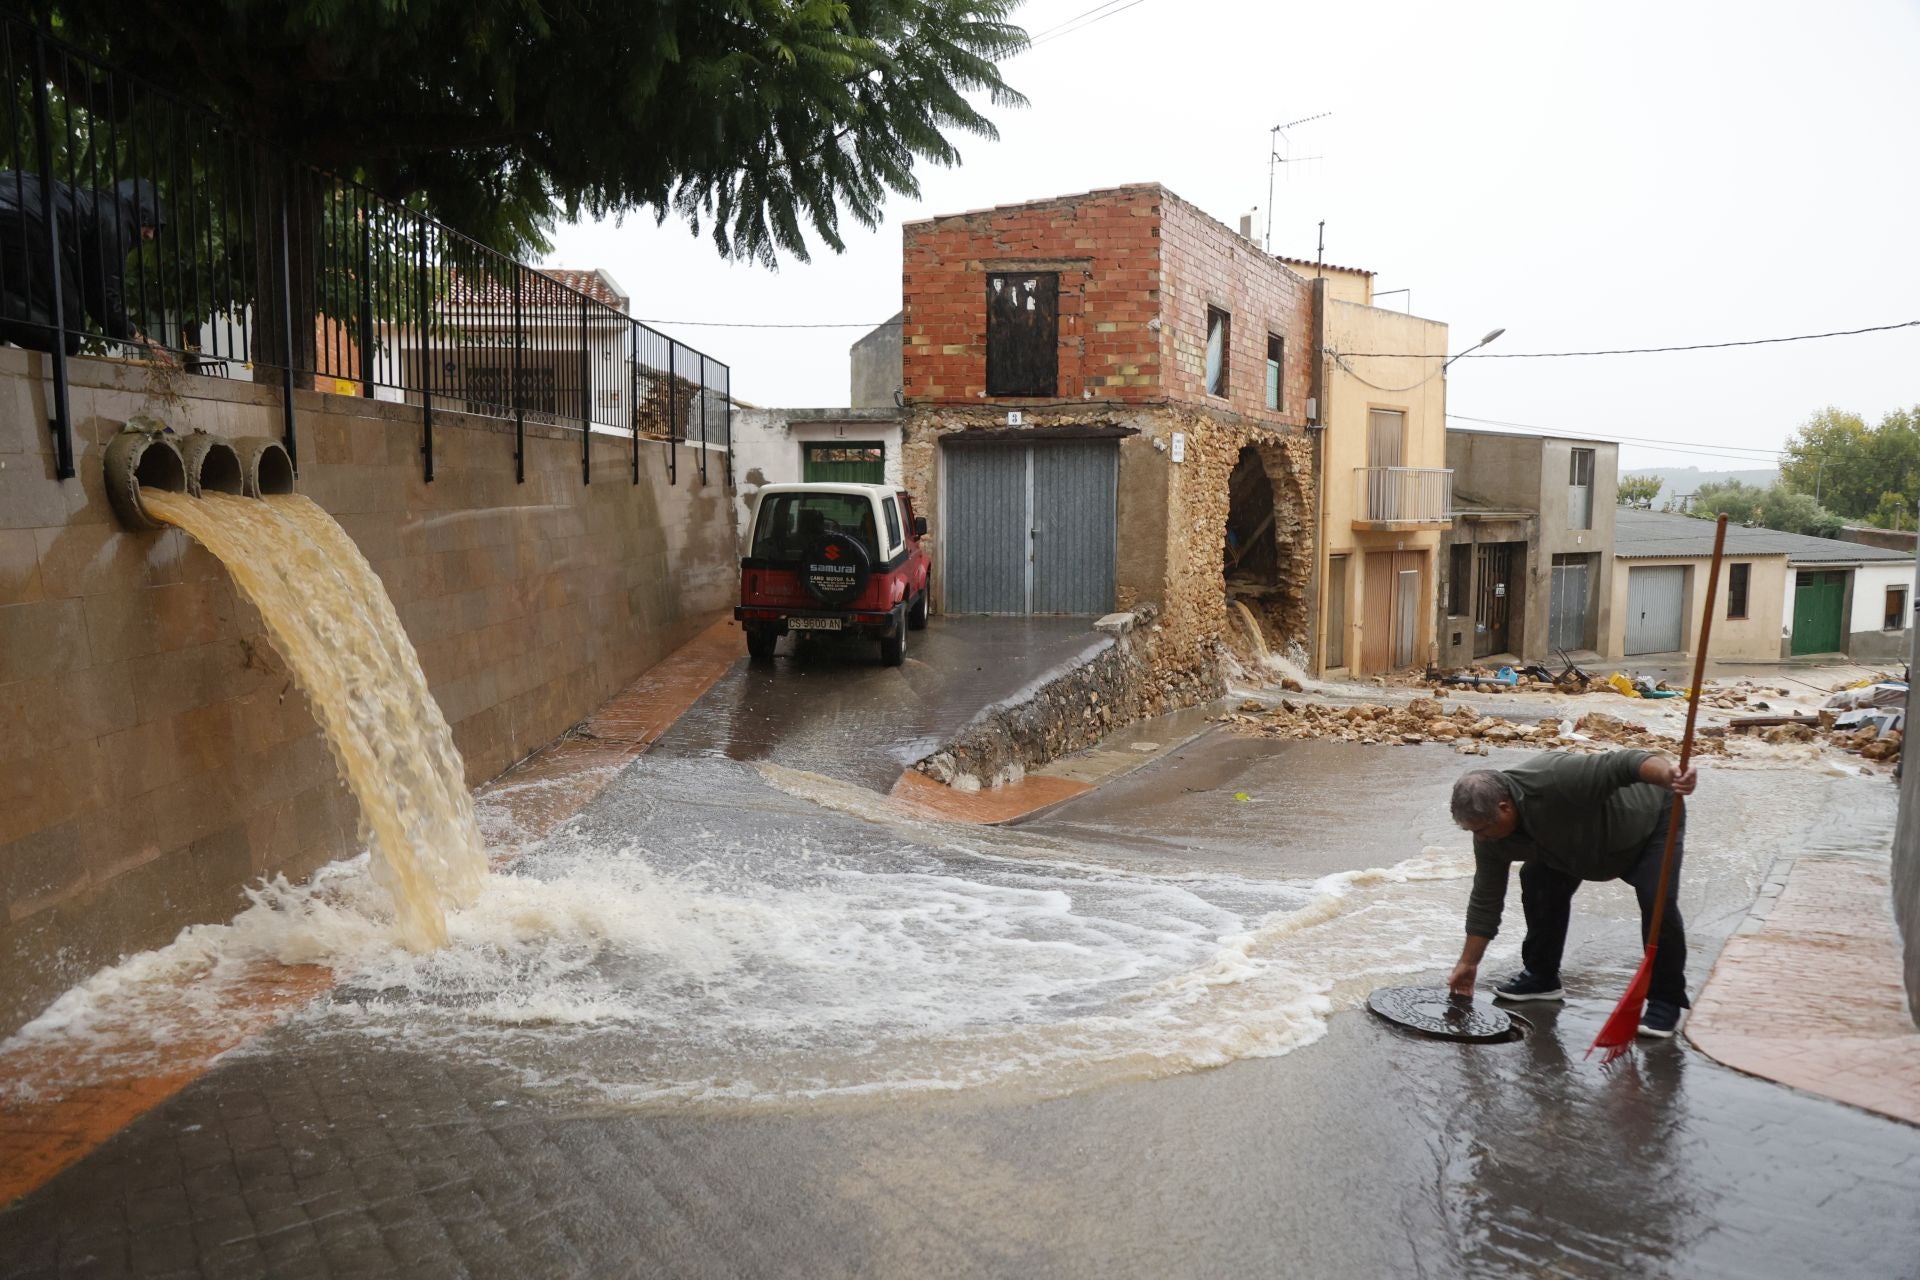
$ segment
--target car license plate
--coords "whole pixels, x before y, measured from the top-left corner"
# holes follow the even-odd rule
[[[795,617],[788,620],[789,630],[839,631],[842,627],[842,619],[834,617],[806,618]]]

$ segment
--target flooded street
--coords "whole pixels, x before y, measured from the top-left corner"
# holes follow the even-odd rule
[[[1724,1070],[1678,1042],[1648,1046],[1605,1072],[1581,1055],[1639,959],[1633,898],[1624,884],[1588,885],[1578,897],[1564,1009],[1527,1007],[1534,1032],[1513,1045],[1464,1046],[1412,1039],[1360,1010],[1373,986],[1440,979],[1457,952],[1472,858],[1445,813],[1452,778],[1507,756],[1204,735],[1132,774],[1018,825],[994,828],[911,819],[883,800],[900,755],[981,693],[875,668],[836,671],[838,695],[813,705],[784,654],[772,673],[735,668],[662,743],[450,917],[446,950],[411,953],[368,924],[372,886],[361,863],[267,902],[235,937],[330,959],[339,985],[0,1219],[6,1275],[52,1272],[54,1241],[128,1238],[207,1273],[210,1248],[278,1274],[330,1274],[383,1258],[415,1274],[1364,1275],[1911,1275],[1920,1250],[1920,1131]],[[1683,893],[1695,990],[1777,854],[1809,848],[1884,854],[1894,813],[1885,780],[1803,768],[1709,768],[1693,807]],[[1483,977],[1517,968],[1518,890]],[[495,849],[509,830],[482,809]]]

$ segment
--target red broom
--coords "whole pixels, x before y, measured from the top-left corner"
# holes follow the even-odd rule
[[[1586,1054],[1589,1058],[1595,1049],[1604,1049],[1603,1066],[1624,1055],[1635,1041],[1650,982],[1668,898],[1671,889],[1677,837],[1682,825],[1683,799],[1677,792],[1673,797],[1662,860],[1659,883],[1651,913],[1642,963],[1610,1017],[1604,1024]],[[1694,666],[1678,769],[1684,772],[1690,760],[1711,624],[1714,616],[1728,517],[1723,513],[1718,516],[1709,577]]]

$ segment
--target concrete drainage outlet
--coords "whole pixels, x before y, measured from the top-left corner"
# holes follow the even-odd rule
[[[109,502],[122,524],[133,530],[156,530],[167,527],[147,513],[139,497],[143,488],[176,493],[187,492],[187,467],[180,451],[159,426],[129,424],[108,444],[103,465]]]
[[[295,474],[291,458],[281,441],[266,437],[243,437],[232,442],[238,458],[245,496],[257,498],[272,495],[289,495],[295,492]]]
[[[181,443],[180,453],[186,469],[188,492],[197,498],[210,491],[242,496],[245,487],[240,457],[231,444],[204,432],[194,432]]]

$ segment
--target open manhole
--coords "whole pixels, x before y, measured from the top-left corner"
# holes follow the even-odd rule
[[[1390,987],[1375,990],[1368,999],[1368,1008],[1375,1014],[1396,1025],[1427,1036],[1471,1043],[1502,1043],[1521,1039],[1529,1025],[1524,1018],[1486,1002],[1455,997],[1445,987]]]

